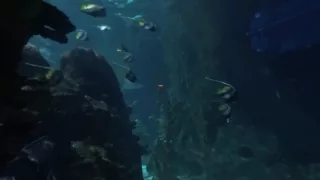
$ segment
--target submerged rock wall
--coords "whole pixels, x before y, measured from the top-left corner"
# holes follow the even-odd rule
[[[28,66],[21,65],[21,73],[29,76],[22,90],[22,98],[28,98],[27,104],[23,107],[10,106],[2,109],[7,112],[2,114],[0,130],[2,134],[0,141],[2,162],[7,161],[19,154],[20,149],[27,143],[42,135],[47,135],[55,143],[56,147],[53,154],[53,162],[50,162],[50,168],[54,171],[58,178],[86,180],[90,179],[122,179],[139,180],[143,179],[141,169],[141,156],[144,149],[138,145],[139,138],[131,133],[136,125],[129,120],[130,110],[125,103],[116,77],[112,69],[103,57],[92,50],[79,47],[66,52],[62,58],[60,70],[47,68],[45,61],[35,61],[40,55],[38,51],[33,49],[31,54],[27,54],[32,63],[39,66],[37,74]]]
[[[159,106],[161,110],[161,115],[157,120],[159,124],[158,136],[150,160],[148,168],[153,174],[155,179],[230,179],[240,180],[263,179],[311,179],[315,177],[314,170],[317,165],[313,164],[310,168],[296,163],[284,152],[283,144],[274,133],[271,123],[286,117],[274,93],[267,93],[272,84],[270,80],[262,76],[263,63],[249,48],[249,40],[245,35],[252,11],[253,1],[242,2],[222,1],[177,1],[165,1],[164,6],[168,9],[161,34],[165,53],[165,60],[170,73],[170,86],[159,93]],[[230,124],[221,124],[217,109],[211,107],[212,101],[216,100],[216,93],[218,85],[205,79],[205,77],[231,82],[239,91],[242,101],[233,104],[235,117]]]

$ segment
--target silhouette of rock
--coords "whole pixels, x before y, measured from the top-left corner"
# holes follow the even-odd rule
[[[123,98],[117,78],[111,67],[104,58],[104,57],[98,54],[91,49],[87,49],[82,47],[78,47],[64,54],[60,62],[60,69],[72,79],[78,79],[78,84],[83,94],[85,94],[95,99],[103,99],[108,101],[108,106],[116,109],[120,115],[124,113],[128,116],[128,110]]]

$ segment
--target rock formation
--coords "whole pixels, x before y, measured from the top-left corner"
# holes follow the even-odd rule
[[[7,113],[6,117],[1,119],[3,124],[2,129],[3,136],[1,143],[1,151],[4,155],[9,153],[13,158],[23,146],[37,137],[44,135],[49,136],[56,145],[53,157],[52,167],[58,177],[87,180],[88,179],[121,179],[142,180],[141,163],[141,156],[143,149],[138,144],[139,138],[131,133],[135,125],[129,119],[130,112],[124,101],[117,79],[109,65],[104,58],[92,50],[83,48],[76,48],[65,53],[61,60],[61,66],[60,70],[46,70],[42,69],[37,73],[43,73],[35,78],[31,77],[26,81],[27,84],[22,88],[25,93],[23,97],[28,96],[28,104],[24,108],[11,107],[12,113]],[[28,46],[26,60],[28,62],[33,59],[32,63],[37,63],[43,65],[48,65],[42,61],[38,52]],[[17,137],[8,133],[8,129],[12,133],[25,131],[23,138],[14,141],[16,146],[11,147],[10,137]],[[30,67],[23,66],[20,72],[29,76],[34,75]],[[25,127],[18,129],[23,122],[27,123],[31,128]],[[16,124],[12,125],[11,119],[15,119]]]

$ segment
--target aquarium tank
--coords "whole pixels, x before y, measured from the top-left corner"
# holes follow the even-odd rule
[[[299,180],[320,180],[320,115],[319,111],[320,93],[320,0],[248,0],[244,1],[228,0],[30,0],[25,2],[7,1],[1,13],[2,55],[0,101],[0,180]]]

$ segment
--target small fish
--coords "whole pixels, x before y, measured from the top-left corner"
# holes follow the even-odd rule
[[[138,26],[144,26],[145,24],[144,20],[143,19],[139,19],[141,20],[138,20]]]
[[[45,75],[45,78],[46,80],[51,82],[52,84],[56,84],[60,82],[62,79],[63,81],[64,76],[62,72],[63,71],[60,71],[56,69],[51,69],[53,70],[49,70]]]
[[[143,20],[143,16],[141,15],[135,15],[134,17],[130,17],[134,20]]]
[[[139,27],[139,21],[141,21],[142,23],[143,17],[142,15],[137,15],[133,17],[124,16],[120,13],[116,13],[113,15],[115,15],[121,18],[125,23],[127,27],[129,27],[133,25],[138,25]]]
[[[122,53],[123,55],[123,59],[125,63],[133,62],[134,61],[134,57],[132,53],[130,53],[128,49],[125,45],[121,44],[121,45],[118,49],[117,47],[117,52]]]
[[[156,26],[157,25],[152,22],[145,22],[147,23],[143,23],[143,25],[144,29],[152,32],[155,32],[157,28]]]
[[[125,76],[125,80],[126,79],[131,82],[134,83],[137,81],[137,75],[136,77],[135,73],[132,73],[134,72],[129,69],[126,74]]]
[[[123,59],[125,63],[129,63],[133,61],[133,59],[134,59],[132,54],[130,53],[125,53],[125,57],[124,55]]]
[[[236,90],[231,84],[221,81],[217,80],[207,77],[205,77],[205,79],[213,82],[219,83],[223,85],[223,87],[217,90],[216,95],[221,97],[222,98],[226,100],[230,100],[230,99],[234,98],[234,95],[235,97],[237,91]]]
[[[81,6],[80,11],[91,16],[96,17],[105,17],[106,15],[106,8],[103,6],[102,6],[95,4],[86,4],[88,5],[83,5]]]
[[[82,30],[77,30],[76,37],[77,40],[86,41],[88,41],[89,40],[88,35],[88,33],[86,31]]]
[[[220,111],[221,112],[223,116],[228,117],[231,115],[231,110],[232,110],[230,105],[227,104],[227,103],[223,103],[218,106],[218,111]]]
[[[96,26],[99,30],[104,31],[113,29],[109,26],[107,25],[99,25],[97,26]]]
[[[220,96],[227,93],[231,90],[233,89],[229,86],[225,86],[217,90],[216,94],[219,96]]]
[[[275,90],[276,95],[278,99],[281,99],[281,96],[278,90]]]
[[[55,69],[51,69],[53,70],[49,70],[45,75],[45,79],[47,80],[50,80],[53,76],[56,71]]]
[[[38,164],[41,164],[39,163],[42,159],[41,160],[42,156],[39,156],[39,152],[42,153],[43,153],[42,151],[46,152],[51,154],[51,152],[54,148],[55,144],[47,139],[50,139],[46,136],[42,136],[29,144],[22,148],[21,152],[25,153],[29,159],[30,160]]]
[[[211,102],[217,104],[217,109],[220,113],[221,112],[222,115],[227,118],[231,115],[231,110],[232,110],[230,105],[227,103],[219,101],[213,101]]]

